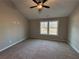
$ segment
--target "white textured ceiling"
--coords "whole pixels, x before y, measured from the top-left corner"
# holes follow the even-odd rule
[[[31,0],[12,0],[14,4],[15,4],[19,11],[23,13],[26,18],[31,19],[45,18],[59,17],[64,17],[70,15],[71,13],[77,5],[79,1],[79,0],[48,0],[45,4],[51,7],[49,8],[51,9],[45,9],[45,7],[42,11],[42,12],[39,13],[37,9],[36,8],[32,9],[28,8],[34,5],[37,5]]]

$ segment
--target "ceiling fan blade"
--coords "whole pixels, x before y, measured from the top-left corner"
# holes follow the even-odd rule
[[[38,6],[33,6],[29,8],[34,8]]]
[[[43,0],[43,4],[44,3],[48,0]]]
[[[43,7],[47,8],[51,8],[48,6],[43,5]]]
[[[35,0],[32,0],[37,4],[39,3]]]

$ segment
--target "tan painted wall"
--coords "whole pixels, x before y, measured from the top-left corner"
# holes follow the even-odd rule
[[[62,41],[67,41],[67,33],[68,29],[67,31],[68,27],[68,19],[69,21],[68,17],[62,17],[58,18],[49,18],[51,19],[47,18],[49,19],[44,19],[34,20],[30,20],[30,26],[29,24],[30,28],[30,38],[34,38],[45,39],[55,40]],[[48,21],[49,20],[58,20],[59,21],[59,25],[58,32],[59,30],[58,36],[52,36],[44,35],[40,35],[40,21]]]
[[[78,7],[71,16],[70,18],[70,22],[69,31],[70,32],[69,35],[69,42],[72,47],[78,52],[79,52],[79,5]]]
[[[9,0],[0,0],[0,52],[3,48],[4,49],[13,44],[17,42],[25,39],[28,38],[28,33],[27,35],[28,30],[27,32],[28,28],[27,30],[28,25],[28,21],[12,6],[14,5],[10,5],[12,4],[7,1]]]

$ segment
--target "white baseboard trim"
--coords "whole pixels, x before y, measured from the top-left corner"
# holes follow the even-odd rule
[[[79,51],[74,45],[70,44],[71,47],[78,53],[79,53]]]
[[[1,52],[13,46],[14,45],[15,45],[25,40],[26,39],[21,39],[23,40],[20,40],[4,48],[0,50],[0,52]]]

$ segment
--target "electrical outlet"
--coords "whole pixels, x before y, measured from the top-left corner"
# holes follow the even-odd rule
[[[12,43],[12,41],[9,41],[9,43]]]
[[[17,24],[20,24],[20,22],[17,22]]]

